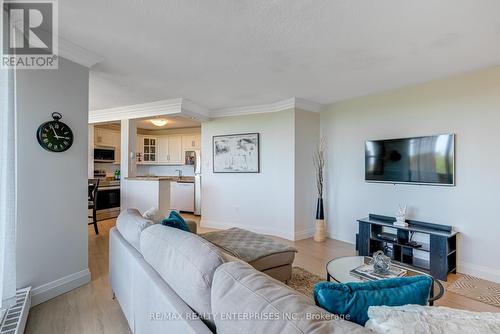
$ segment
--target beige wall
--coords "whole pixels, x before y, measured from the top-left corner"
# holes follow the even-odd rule
[[[459,246],[459,271],[494,280],[500,281],[500,262],[497,255],[499,247],[500,225],[498,221],[497,207],[500,200],[500,69],[499,67],[407,88],[384,94],[359,98],[331,105],[321,113],[322,134],[328,137],[327,199],[326,205],[330,236],[334,238],[354,242],[357,228],[356,220],[371,213],[394,215],[400,202],[409,205],[411,217],[415,219],[454,226],[461,232]],[[456,133],[456,187],[377,184],[364,182],[364,140],[440,134],[441,133]]]

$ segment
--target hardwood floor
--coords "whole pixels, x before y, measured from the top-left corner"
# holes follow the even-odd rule
[[[89,240],[89,266],[92,276],[91,282],[86,285],[34,307],[30,311],[25,333],[47,334],[72,333],[96,334],[101,333],[131,333],[127,323],[116,300],[111,299],[111,291],[108,281],[108,244],[109,230],[115,223],[115,219],[99,222],[99,235],[95,235],[92,227],[88,228]],[[310,239],[294,242],[282,239],[276,238],[297,248],[298,252],[294,264],[323,277],[326,277],[325,266],[327,261],[336,257],[354,255],[355,251],[353,245],[340,241],[328,239],[323,243],[317,243]],[[447,291],[443,298],[435,304],[441,306],[478,311],[500,312],[500,308],[481,303]],[[450,275],[448,283],[453,282],[460,275]],[[210,230],[200,228],[199,233],[207,232]],[[198,220],[195,216],[187,215],[187,218]]]
[[[89,243],[89,268],[91,272],[91,282],[81,287],[34,307],[30,310],[25,333],[48,334],[77,333],[82,334],[113,333],[132,333],[117,301],[112,299],[112,294],[108,279],[108,251],[109,229],[116,224],[114,220],[99,221],[99,235],[95,236],[93,225],[88,227]]]

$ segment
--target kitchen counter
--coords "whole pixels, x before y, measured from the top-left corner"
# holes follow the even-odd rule
[[[153,181],[160,181],[164,180],[180,182],[189,183],[194,183],[194,177],[192,176],[183,176],[180,178],[176,176],[138,176],[134,177],[127,177],[124,179],[128,180],[132,180]]]
[[[120,181],[118,180],[114,180],[108,181],[104,180],[100,180],[99,183],[99,188],[116,187],[120,188]]]

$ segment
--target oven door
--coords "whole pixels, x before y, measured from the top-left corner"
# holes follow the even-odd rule
[[[102,210],[114,208],[120,208],[120,187],[110,187],[108,188],[99,188],[97,196],[97,210]]]

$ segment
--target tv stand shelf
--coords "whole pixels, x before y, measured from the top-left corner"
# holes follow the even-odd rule
[[[456,273],[457,236],[458,232],[454,231],[451,226],[440,225],[411,220],[407,221],[408,227],[395,226],[393,223],[397,220],[393,217],[370,214],[369,217],[358,220],[359,226],[359,232],[356,237],[356,248],[359,254],[363,256],[372,256],[375,251],[382,250],[394,260],[417,268],[426,271],[434,277],[441,280],[446,281],[449,273]],[[409,244],[414,233],[424,234],[429,236],[429,243],[422,242],[418,242],[419,246]],[[387,239],[380,236],[387,228],[395,229],[396,233],[388,235],[392,238]],[[424,253],[428,253],[429,260],[424,259],[415,256],[416,251]]]

